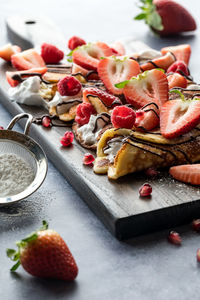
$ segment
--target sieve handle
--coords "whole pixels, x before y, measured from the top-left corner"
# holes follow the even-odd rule
[[[33,120],[33,116],[30,114],[26,113],[23,113],[16,115],[11,121],[8,126],[7,129],[8,130],[12,130],[15,124],[20,120],[24,118],[28,118],[28,119],[25,125],[24,132],[25,135],[28,135],[29,131],[31,125]]]

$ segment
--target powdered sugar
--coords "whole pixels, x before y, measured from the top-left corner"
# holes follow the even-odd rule
[[[33,171],[27,163],[22,159],[18,156],[14,154],[3,154],[1,155],[0,156],[0,197],[15,195],[25,190],[31,183],[34,179],[34,175]]]

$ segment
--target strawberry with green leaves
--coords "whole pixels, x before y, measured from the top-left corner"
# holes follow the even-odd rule
[[[68,247],[64,241],[61,237],[56,231],[48,229],[48,225],[46,221],[43,221],[43,227],[37,231],[34,232],[25,238],[20,241],[16,243],[18,250],[11,249],[7,249],[7,256],[16,263],[14,265],[11,269],[11,271],[15,271],[19,266],[21,264],[26,271],[30,274],[37,277],[48,278],[52,278],[70,281],[75,279],[78,273],[78,268],[74,259]]]
[[[179,33],[188,31],[192,31],[196,29],[196,23],[194,19],[190,13],[182,6],[176,2],[172,0],[141,0],[141,6],[142,12],[134,18],[137,20],[145,20],[145,23],[150,26],[152,30],[158,33],[162,36],[167,35],[171,35]]]

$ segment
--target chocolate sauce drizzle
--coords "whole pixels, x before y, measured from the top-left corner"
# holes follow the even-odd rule
[[[27,78],[27,76],[36,76],[40,77],[41,81],[46,84],[52,84],[52,83],[43,79],[42,74],[35,72],[26,72],[28,73],[25,73],[21,74],[17,73],[13,75],[12,74],[12,79],[18,81],[20,83],[26,80]]]
[[[69,100],[65,102],[65,101],[62,102],[57,104],[56,109],[57,113],[59,114],[63,114],[69,112],[70,108],[74,106],[75,105],[82,103],[82,100],[80,99],[71,99],[73,100]],[[59,107],[62,107],[60,106],[65,106],[66,110],[66,111],[62,113],[59,111]]]
[[[33,123],[38,125],[42,125],[42,121],[44,117],[46,117],[50,118],[51,122],[51,125],[55,127],[68,127],[68,125],[70,125],[65,122],[60,120],[56,115],[51,115],[53,116],[46,114],[43,115],[39,117],[35,117],[33,120]],[[68,122],[71,123],[71,121]],[[56,122],[57,121],[59,122]]]
[[[88,97],[98,98],[102,103],[102,104],[108,108],[113,108],[113,105],[115,105],[119,104],[120,106],[121,102],[120,99],[118,99],[114,100],[110,106],[109,106],[103,102],[101,98],[95,95],[89,94],[85,97],[90,98]]]
[[[98,126],[98,120],[102,120],[104,123],[103,129],[106,125],[110,124],[110,118],[111,118],[109,114],[107,113],[102,113],[98,115],[95,121],[94,129],[92,131],[94,134],[97,130]],[[106,117],[107,119],[107,120],[105,119]]]

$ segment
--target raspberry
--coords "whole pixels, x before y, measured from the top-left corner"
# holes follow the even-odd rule
[[[65,77],[59,81],[57,85],[58,91],[59,92],[61,96],[73,96],[79,93],[82,87],[81,83],[74,77],[72,76],[67,76]]]
[[[91,115],[94,114],[96,114],[96,112],[93,106],[89,103],[83,102],[85,103],[82,103],[77,106],[76,113],[75,121],[80,125],[82,126],[83,125],[88,123]]]
[[[150,184],[146,183],[142,185],[139,190],[139,193],[141,197],[146,197],[150,196],[152,192],[152,188]]]
[[[182,241],[180,236],[179,233],[175,232],[176,231],[172,231],[169,233],[168,240],[169,242],[176,245],[181,245],[181,243]]]
[[[50,64],[55,64],[62,60],[64,56],[64,52],[60,50],[55,46],[50,44],[44,43],[43,43],[41,47],[41,55],[45,62],[45,63]]]
[[[48,128],[52,126],[51,118],[47,116],[46,116],[42,118],[42,126]]]
[[[65,147],[71,146],[72,143],[74,139],[74,134],[70,131],[66,131],[64,135],[60,140],[61,144]]]
[[[188,67],[187,66],[184,61],[178,60],[176,61],[167,69],[167,73],[173,72],[174,73],[179,73],[179,74],[188,76],[190,74],[189,71]]]
[[[86,44],[86,42],[84,40],[77,36],[74,36],[70,38],[68,42],[68,48],[71,50],[73,50],[79,46]]]
[[[126,106],[116,106],[113,110],[111,116],[111,121],[114,127],[117,128],[124,128],[131,129],[133,126],[135,122],[135,118],[136,118],[134,110]]]
[[[84,156],[83,160],[83,164],[86,165],[91,165],[94,161],[95,159],[93,155],[89,153],[86,153]]]

